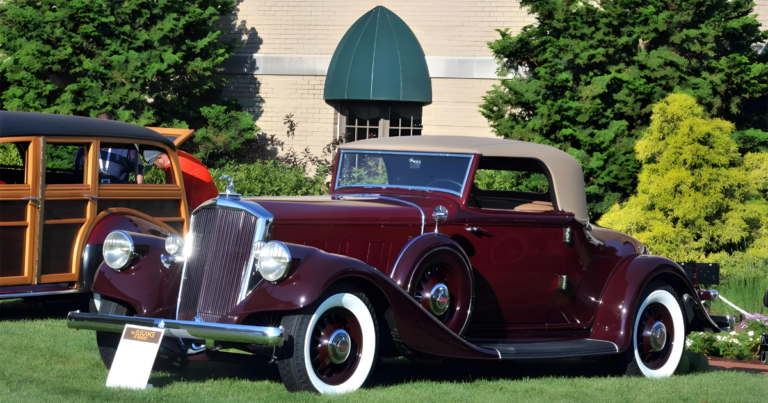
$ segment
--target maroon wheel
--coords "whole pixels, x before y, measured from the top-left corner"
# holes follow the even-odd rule
[[[675,332],[671,313],[665,306],[659,303],[654,303],[647,305],[640,315],[640,320],[636,334],[638,350],[641,362],[643,362],[647,368],[654,370],[661,368],[668,361],[672,351],[671,344],[666,341],[670,340],[674,340]]]
[[[360,360],[360,354],[363,348],[363,334],[359,323],[355,317],[348,309],[334,309],[324,313],[317,321],[312,331],[309,351],[312,368],[321,381],[330,385],[339,385],[346,382],[355,371]]]
[[[465,331],[469,316],[472,290],[471,278],[463,258],[454,249],[442,248],[434,251],[425,258],[414,273],[413,279],[409,291],[413,298],[428,312],[447,327],[461,336]]]

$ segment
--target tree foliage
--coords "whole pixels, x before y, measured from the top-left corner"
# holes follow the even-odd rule
[[[643,163],[636,194],[623,203],[615,205],[599,220],[599,225],[631,234],[647,245],[650,251],[677,261],[722,261],[734,253],[748,253],[760,258],[768,258],[768,152],[740,154],[736,143],[731,137],[735,125],[722,119],[707,117],[705,108],[697,104],[693,97],[682,94],[672,94],[654,106],[650,126],[635,147],[639,160]]]
[[[269,161],[258,161],[251,164],[228,164],[220,168],[210,169],[211,174],[220,191],[224,191],[228,183],[220,178],[224,175],[228,175],[233,179],[235,186],[235,192],[248,196],[257,195],[303,196],[327,194],[327,188],[323,182],[324,177],[320,176],[308,177],[303,169],[297,166],[289,167],[275,160]]]
[[[750,151],[768,145],[764,131],[768,130],[768,53],[758,54],[750,46],[768,39],[768,31],[762,31],[753,11],[754,3],[750,0],[522,0],[520,4],[538,17],[536,25],[526,26],[517,36],[500,29],[501,38],[489,44],[504,73],[513,74],[513,78],[504,79],[485,95],[481,111],[499,136],[551,145],[568,152],[580,161],[585,171],[589,208],[595,218],[634,190],[640,165],[633,153],[635,143],[649,123],[652,105],[674,92],[687,93],[696,99],[708,114],[734,122],[739,132],[734,137],[747,141]]]
[[[206,123],[199,109],[219,103],[219,92],[226,79],[216,74],[218,68],[233,52],[238,43],[221,40],[222,30],[216,24],[220,18],[233,12],[235,0],[196,0],[192,1],[148,0],[7,0],[0,4],[0,108],[9,110],[92,116],[101,111],[112,111],[118,120],[144,125],[178,125],[183,121],[194,127],[202,127]],[[234,103],[227,103],[229,108],[236,107]]]
[[[249,158],[255,148],[260,149],[255,136],[257,128],[253,123],[253,118],[249,114],[233,111],[228,111],[226,107],[219,105],[208,107],[202,107],[201,112],[208,122],[207,126],[196,131],[194,135],[194,155],[207,166],[214,167],[224,166],[227,162],[236,162],[240,163],[253,162],[253,158]]]

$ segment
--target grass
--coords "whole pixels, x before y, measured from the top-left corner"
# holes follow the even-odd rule
[[[324,396],[305,393],[289,394],[280,382],[276,366],[267,364],[245,366],[212,362],[192,362],[182,374],[154,373],[149,380],[155,388],[141,391],[110,389],[104,387],[108,373],[98,356],[94,332],[67,329],[63,318],[72,305],[30,307],[19,300],[0,301],[0,399],[4,402],[29,401],[128,401],[132,402],[155,401],[316,401],[327,402],[454,401],[599,402],[658,402],[660,397],[665,401],[696,402],[762,402],[768,394],[768,380],[766,376],[735,372],[716,372],[679,376],[659,380],[607,376],[603,366],[605,362],[597,359],[490,363],[451,362],[435,367],[425,367],[400,359],[387,359],[377,366],[372,386],[347,395],[337,396]]]
[[[761,272],[748,275],[732,275],[725,279],[717,288],[721,295],[737,306],[745,310],[751,314],[760,313],[764,315],[768,315],[768,309],[763,304],[763,297],[768,287],[768,276]],[[719,300],[712,303],[711,308],[714,314],[723,315],[732,315],[739,318],[740,313],[735,309]]]

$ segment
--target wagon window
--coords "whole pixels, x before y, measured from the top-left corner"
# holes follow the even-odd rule
[[[548,172],[541,162],[532,159],[514,158],[499,158],[483,157],[480,162],[476,172],[468,204],[471,207],[487,209],[526,211],[554,211],[551,180]]]
[[[100,147],[99,154],[99,184],[173,184],[173,169],[165,149],[150,145],[126,143],[106,143],[102,142]]]
[[[9,143],[0,143],[0,185],[7,184],[25,184],[25,163],[26,151],[29,147],[30,142],[13,142]]]
[[[84,172],[83,168],[86,159],[88,146],[87,144],[62,144],[48,143],[46,146],[46,185],[73,184],[84,184]]]

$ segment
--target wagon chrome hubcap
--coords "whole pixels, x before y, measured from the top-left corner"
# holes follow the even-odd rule
[[[342,329],[338,329],[330,336],[328,344],[328,357],[334,364],[341,364],[349,357],[350,351],[350,338],[348,333]]]
[[[448,287],[442,283],[439,283],[434,286],[430,292],[429,301],[429,307],[432,313],[438,316],[443,315],[449,307],[450,299],[450,295],[448,291]]]
[[[650,332],[650,336],[649,340],[651,349],[656,352],[661,351],[664,347],[666,343],[667,333],[665,325],[662,322],[658,321],[653,324]]]

